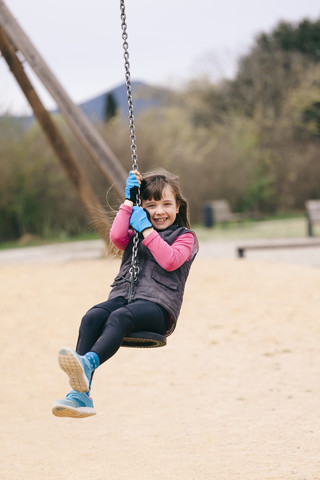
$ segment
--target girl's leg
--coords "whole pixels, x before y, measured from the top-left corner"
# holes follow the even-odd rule
[[[93,346],[99,338],[111,313],[124,305],[128,302],[122,297],[118,297],[113,299],[103,302],[91,308],[83,317],[80,325],[78,338],[76,348],[76,352],[81,355],[84,355],[91,350]]]
[[[167,311],[162,307],[160,305],[150,301],[138,299],[127,305],[128,308],[132,314],[133,320],[133,327],[132,331],[148,331],[156,333],[163,335],[167,332],[170,324],[169,315]]]
[[[89,349],[93,352],[97,354],[100,360],[100,364],[104,362],[114,355],[120,347],[124,337],[134,331],[139,331],[143,330],[152,331],[156,333],[165,334],[168,328],[169,322],[168,314],[160,305],[144,300],[137,300],[129,304],[121,307],[111,313],[104,328],[95,344]]]
[[[135,301],[127,305],[125,298],[119,298],[99,304],[88,311],[81,323],[76,353],[69,348],[61,349],[59,353],[59,364],[68,375],[71,386],[76,385],[76,390],[71,391],[64,400],[56,402],[53,407],[53,414],[60,416],[85,416],[95,414],[92,401],[89,397],[90,392],[92,375],[96,366],[91,364],[93,357],[97,355],[100,364],[115,354],[120,347],[124,337],[133,331],[145,330],[163,334],[167,331],[169,323],[168,313],[160,306],[152,302],[141,300]]]
[[[68,347],[60,349],[58,358],[60,366],[69,377],[69,382],[73,389],[63,400],[57,400],[52,407],[53,414],[57,416],[76,417],[80,418],[96,414],[94,409],[92,399],[89,397],[90,393],[92,376],[95,368],[99,365],[101,359],[95,359],[95,355],[91,353],[92,347],[100,336],[111,313],[126,304],[127,302],[124,298],[119,297],[114,299],[103,302],[91,308],[84,316],[81,322],[77,344],[76,353]]]
[[[91,308],[84,316],[81,322],[77,344],[75,353],[70,347],[65,347],[60,350],[58,356],[59,364],[61,368],[69,377],[69,383],[74,390],[81,392],[90,392],[92,377],[94,370],[101,364],[99,356],[90,350],[100,336],[106,323],[108,318],[113,311],[120,308],[128,302],[122,296],[114,299],[103,302]]]

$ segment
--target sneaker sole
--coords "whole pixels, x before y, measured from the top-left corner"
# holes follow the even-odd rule
[[[60,417],[82,418],[83,418],[96,415],[96,410],[92,408],[83,407],[75,408],[59,405],[53,405],[52,410],[53,415]]]
[[[80,361],[76,357],[72,349],[64,348],[59,351],[58,358],[59,365],[62,370],[69,376],[69,383],[72,389],[76,390],[80,392],[88,392],[89,388],[89,381],[85,373],[82,365]]]

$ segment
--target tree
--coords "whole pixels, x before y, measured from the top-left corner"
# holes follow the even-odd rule
[[[299,87],[304,80],[309,71],[314,69],[315,63],[320,62],[320,20],[313,22],[309,20],[304,20],[296,25],[285,22],[280,22],[271,33],[262,33],[258,35],[254,46],[250,52],[240,59],[238,72],[233,83],[233,89],[234,95],[237,100],[238,109],[243,111],[247,115],[270,124],[274,123],[282,113],[283,106],[290,91]]]
[[[111,92],[106,95],[105,108],[105,114],[104,116],[105,122],[111,121],[110,120],[117,115],[117,112],[118,108],[117,103],[113,94]]]
[[[285,52],[299,52],[306,56],[311,60],[316,62],[320,61],[320,20],[313,22],[307,19],[303,19],[299,24],[291,24],[287,22],[280,22],[270,34],[262,33],[257,38],[257,45],[265,51],[281,50]]]

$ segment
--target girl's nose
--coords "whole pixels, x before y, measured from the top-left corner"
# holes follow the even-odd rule
[[[159,214],[163,212],[164,211],[163,206],[158,204],[156,208],[156,213]]]

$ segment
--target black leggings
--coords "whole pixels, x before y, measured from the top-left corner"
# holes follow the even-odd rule
[[[90,351],[95,352],[99,357],[101,364],[114,355],[120,347],[124,337],[132,332],[145,330],[161,334],[165,334],[169,326],[169,316],[165,309],[153,302],[138,299],[128,304],[127,300],[121,296],[113,299],[103,302],[93,307],[82,317],[76,349],[78,354],[83,355]]]

